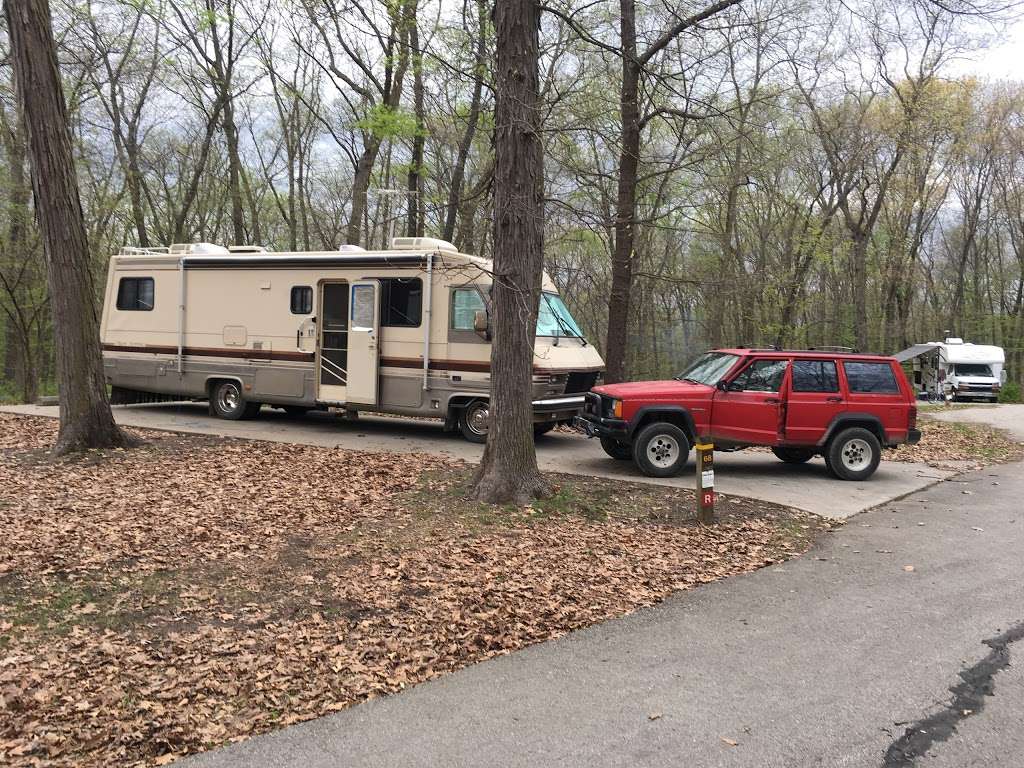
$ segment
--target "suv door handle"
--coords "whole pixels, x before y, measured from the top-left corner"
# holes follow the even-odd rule
[[[840,403],[843,401],[841,397],[837,396],[830,396],[826,398],[826,402],[833,403]]]
[[[779,398],[765,398],[763,403],[770,404],[778,404],[781,402]]]

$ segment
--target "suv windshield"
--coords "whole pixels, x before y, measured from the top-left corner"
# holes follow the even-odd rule
[[[695,360],[674,379],[689,381],[710,386],[714,386],[731,368],[738,359],[737,355],[715,352],[709,352],[702,355]]]
[[[560,336],[583,338],[582,333],[560,296],[553,293],[543,292],[541,298],[537,321],[536,336],[562,337]]]
[[[956,375],[963,376],[977,376],[992,377],[992,372],[988,364],[955,364]]]

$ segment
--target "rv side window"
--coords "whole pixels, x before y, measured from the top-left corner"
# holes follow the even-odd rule
[[[864,362],[844,361],[843,365],[849,386],[850,391],[856,393],[899,393],[899,386],[890,364],[886,362]]]
[[[418,278],[380,278],[381,292],[381,325],[388,327],[416,327],[420,325],[421,317],[423,290],[422,281]]]
[[[312,313],[313,299],[313,294],[312,287],[308,286],[293,286],[291,289],[290,302],[290,309],[292,314],[308,315]]]
[[[153,311],[155,289],[153,277],[137,277],[131,278],[121,278],[119,284],[116,304],[117,310],[128,311]]]
[[[474,327],[475,313],[486,309],[483,298],[476,288],[459,288],[452,291],[452,296],[450,318],[450,329],[473,331]]]

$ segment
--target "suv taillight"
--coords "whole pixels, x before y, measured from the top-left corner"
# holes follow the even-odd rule
[[[909,410],[908,423],[908,429],[916,429],[917,409],[916,405],[912,405]]]

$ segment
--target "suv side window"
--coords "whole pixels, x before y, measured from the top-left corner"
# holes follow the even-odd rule
[[[832,361],[818,360],[795,360],[793,364],[792,387],[793,392],[834,393],[839,392],[839,387],[836,363]]]
[[[745,369],[731,382],[730,389],[735,390],[762,392],[778,392],[780,388],[788,363],[786,359],[774,360],[756,360]]]
[[[899,394],[900,390],[891,366],[889,362],[874,362],[844,361],[843,364],[850,391],[855,393],[890,394]]]

